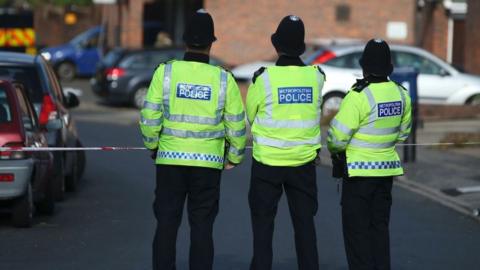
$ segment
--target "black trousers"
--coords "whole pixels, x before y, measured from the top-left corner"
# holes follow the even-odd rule
[[[187,198],[188,217],[190,228],[190,252],[189,264],[191,270],[211,270],[213,265],[214,249],[212,233],[214,223],[218,210],[221,170],[207,168],[163,165],[157,165],[157,182],[153,207],[157,222],[157,226],[153,244],[153,270],[175,270],[177,233],[181,222],[184,203]]]
[[[350,270],[390,270],[390,265],[389,222],[392,199],[391,191],[392,187],[393,177],[352,177],[343,181],[342,198],[342,214],[344,241],[347,258]]]
[[[249,196],[249,202],[251,213],[254,241],[254,246],[253,257],[250,270],[268,270],[272,269],[272,260],[273,254],[272,247],[272,243],[274,228],[274,221],[277,211],[277,206],[283,190],[285,190],[295,233],[295,241],[298,265],[299,270],[318,270],[319,266],[314,219],[318,207],[316,177],[316,171],[313,162],[299,167],[274,167],[265,165],[253,160]]]

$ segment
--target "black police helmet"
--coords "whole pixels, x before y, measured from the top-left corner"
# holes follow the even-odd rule
[[[289,56],[299,56],[304,53],[305,49],[305,44],[304,40],[305,36],[305,30],[304,25],[302,21],[298,16],[290,15],[283,18],[274,34],[272,34],[271,39],[272,43],[277,50],[278,51]]]
[[[188,45],[198,47],[208,46],[216,40],[214,33],[214,23],[211,15],[204,10],[200,9],[191,16],[186,26],[185,31],[183,37],[184,42]]]
[[[388,44],[384,40],[378,39],[371,39],[366,45],[362,55],[359,61],[360,65],[365,72],[372,75],[381,77],[385,76],[389,76],[393,71],[393,67],[391,57],[390,49]]]

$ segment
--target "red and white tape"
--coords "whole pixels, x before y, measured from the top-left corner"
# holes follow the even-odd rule
[[[112,151],[134,151],[149,150],[145,147],[123,146],[101,146],[99,147],[0,147],[0,152],[6,152],[4,151],[13,152],[28,152],[51,151]],[[465,146],[480,145],[480,142],[465,142],[461,143],[451,142],[444,142],[442,143],[419,143],[413,144],[405,143],[396,145],[401,147],[408,146]],[[252,146],[247,146],[248,149],[252,148]],[[322,145],[322,147],[326,147],[326,145]]]

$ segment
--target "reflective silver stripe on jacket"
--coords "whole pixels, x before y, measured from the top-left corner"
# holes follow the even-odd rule
[[[401,129],[397,126],[398,127],[386,128],[378,128],[372,127],[366,126],[368,127],[363,127],[359,129],[357,133],[369,135],[389,135],[398,133],[400,130]]]
[[[157,137],[153,137],[141,136],[143,137],[143,141],[148,142],[146,143],[151,143],[158,142],[159,140],[159,138]]]
[[[374,124],[377,117],[377,104],[374,98],[372,91],[367,87],[363,91],[366,95],[369,103],[370,109],[370,113],[368,122],[367,126],[374,127]]]
[[[243,155],[245,152],[245,148],[241,149],[238,149],[231,145],[229,147],[229,151],[227,151],[231,154],[239,156]]]
[[[265,94],[266,94],[265,100],[266,118],[268,119],[272,119],[273,111],[273,95],[270,80],[269,76],[268,71],[265,71],[262,76],[264,83]]]
[[[225,137],[225,130],[219,131],[201,132],[197,132],[184,130],[180,130],[168,128],[164,127],[162,130],[162,134],[167,135],[184,138],[221,138]]]
[[[275,120],[271,119],[261,118],[257,116],[255,119],[255,123],[269,128],[312,128],[320,125],[320,121],[319,119],[309,120]]]
[[[141,124],[148,126],[158,126],[162,124],[162,119],[147,119],[142,116],[141,117]]]
[[[218,99],[218,104],[215,117],[206,117],[190,115],[170,114],[169,100],[170,100],[171,77],[172,71],[172,64],[168,62],[165,66],[163,86],[163,104],[165,112],[164,115],[165,119],[174,122],[190,123],[206,125],[218,125],[222,120],[222,116],[225,104],[225,100],[226,96],[228,75],[226,71],[222,70],[220,76],[220,89]]]
[[[162,111],[162,104],[159,104],[151,102],[145,100],[143,106],[143,108],[148,109],[155,111]]]
[[[335,118],[330,122],[330,126],[337,129],[343,133],[349,136],[351,136],[354,132],[354,130],[349,128],[349,127],[345,125],[339,121]]]
[[[369,142],[362,140],[354,138],[353,137],[350,141],[349,145],[358,147],[373,148],[378,149],[394,147],[396,143],[397,142],[391,141],[393,142],[379,143]]]
[[[243,111],[242,113],[235,115],[225,114],[224,117],[225,120],[231,122],[237,122],[241,121],[245,119],[245,114]]]
[[[246,133],[246,128],[241,129],[243,130],[236,130],[226,129],[227,131],[227,135],[231,137],[240,137],[245,135]]]
[[[221,71],[220,78],[220,90],[219,94],[217,110],[221,110],[220,112],[221,114],[225,106],[225,102],[226,98],[227,87],[228,75],[226,71],[222,69]]]
[[[191,123],[209,125],[216,125],[220,123],[222,119],[221,118],[221,114],[215,118],[197,116],[187,115],[179,115],[175,114],[173,115],[166,113],[165,114],[165,118],[169,120],[169,121],[176,122]]]
[[[324,77],[322,73],[316,68],[317,72],[316,72],[318,87],[318,100],[317,109],[319,113],[318,117],[320,120],[321,114],[321,107],[323,102],[323,98],[322,91],[324,84]]]
[[[264,137],[254,136],[254,140],[257,144],[269,146],[282,148],[287,147],[292,147],[304,145],[313,145],[320,144],[321,140],[320,136],[307,140],[301,141],[288,141],[269,138]]]

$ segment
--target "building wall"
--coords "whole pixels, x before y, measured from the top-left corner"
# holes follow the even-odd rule
[[[73,25],[65,25],[64,18],[65,10],[62,8],[45,5],[34,9],[34,25],[36,33],[36,40],[37,46],[43,47],[46,46],[53,46],[65,43],[80,33],[96,25],[100,24],[101,18],[101,11],[94,6],[86,7],[79,7],[76,12],[77,16],[77,23]]]
[[[420,37],[421,39],[421,46],[439,57],[446,60],[447,56],[448,32],[448,17],[445,9],[442,3],[433,3],[431,9],[426,8],[426,12],[431,14],[425,14],[426,18],[425,24],[424,35]]]
[[[374,37],[386,38],[386,24],[390,21],[402,21],[407,23],[408,29],[407,39],[393,42],[413,44],[414,40],[415,12],[416,0],[383,0],[381,5],[375,0],[298,0],[294,1],[286,0],[205,0],[204,5],[214,18],[218,41],[214,44],[213,53],[229,63],[238,64],[261,59],[268,59],[274,56],[274,50],[270,42],[270,36],[275,31],[278,24],[285,15],[294,14],[302,18],[306,27],[306,39],[343,37],[367,40]],[[338,23],[336,19],[336,6],[340,4],[348,4],[350,8],[350,21]]]
[[[476,0],[468,0],[468,10],[466,20],[466,36],[465,59],[465,67],[466,71],[478,74],[480,74],[480,30],[479,32],[480,24],[480,1]]]

